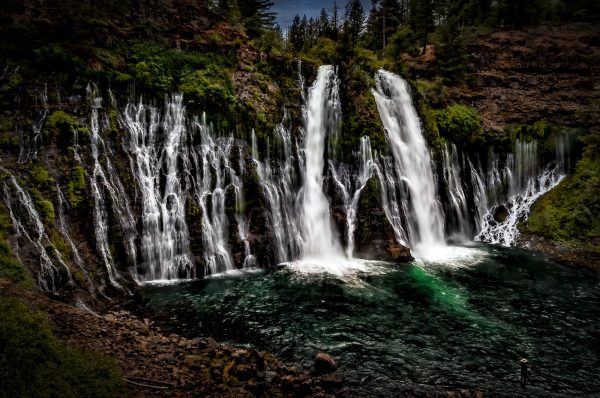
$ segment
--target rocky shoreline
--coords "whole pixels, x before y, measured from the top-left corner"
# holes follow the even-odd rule
[[[517,246],[530,250],[540,252],[548,256],[553,260],[563,265],[580,267],[595,268],[600,269],[600,254],[592,251],[570,246],[553,241],[537,235],[525,233],[521,233],[518,237],[516,241]]]
[[[307,373],[294,366],[286,365],[269,353],[220,345],[212,337],[188,339],[175,334],[167,334],[150,320],[139,318],[125,310],[108,311],[104,314],[98,314],[86,308],[77,308],[50,298],[39,293],[21,289],[0,278],[0,295],[18,297],[37,310],[47,313],[57,337],[70,344],[114,358],[123,374],[128,397],[183,397],[194,396],[217,397],[274,396],[303,396],[330,397],[343,395],[343,379],[335,370],[335,365],[323,364],[322,354],[315,364],[320,372]]]

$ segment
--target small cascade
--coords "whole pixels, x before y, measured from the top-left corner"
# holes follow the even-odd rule
[[[372,173],[373,165],[373,154],[371,148],[370,140],[368,136],[362,136],[360,142],[360,151],[355,155],[359,167],[357,174],[353,174],[348,166],[344,164],[339,164],[337,169],[331,161],[329,169],[337,189],[343,199],[346,216],[346,256],[352,259],[354,251],[354,236],[360,195]]]
[[[256,135],[252,132],[252,156],[257,168],[257,172],[264,196],[267,203],[278,262],[286,262],[298,258],[302,241],[302,237],[300,229],[300,223],[296,221],[297,207],[297,194],[296,187],[298,180],[295,165],[296,156],[292,151],[292,144],[290,131],[285,126],[286,115],[283,121],[276,127],[275,132],[281,155],[281,160],[272,162],[269,158],[264,162],[260,161],[259,156]]]
[[[70,235],[68,226],[65,220],[65,210],[69,208],[68,203],[61,189],[59,183],[56,184],[58,203],[57,209],[58,211],[58,223],[57,227],[59,231],[69,246],[71,251],[73,260],[75,263],[81,270],[88,281],[89,281],[88,271],[87,271],[82,258],[77,247],[73,241]],[[90,287],[93,288],[91,285],[90,283]]]
[[[229,222],[226,212],[226,193],[229,188],[233,189],[236,196],[236,202],[242,201],[241,192],[241,181],[236,175],[230,161],[233,143],[233,137],[216,137],[203,116],[202,120],[194,122],[194,129],[199,133],[200,143],[196,146],[190,134],[189,166],[184,165],[184,169],[195,170],[191,177],[193,194],[201,209],[202,223],[202,238],[204,250],[204,257],[208,273],[212,274],[235,269],[234,263],[228,243],[229,237]]]
[[[30,135],[26,135],[26,133],[20,130],[20,149],[18,159],[18,163],[23,163],[28,161],[37,159],[38,150],[42,142],[42,129],[47,118],[48,114],[48,106],[47,102],[48,98],[47,89],[47,84],[44,84],[44,90],[36,97],[37,119],[32,121],[31,131]]]
[[[309,90],[307,102],[303,110],[305,126],[304,149],[304,169],[302,193],[302,225],[303,239],[302,254],[303,258],[340,257],[342,252],[331,225],[331,217],[329,203],[322,189],[326,138],[334,136],[340,120],[340,106],[338,94],[338,87],[339,83],[333,66],[327,65],[319,68],[316,80]]]
[[[68,267],[64,261],[60,252],[54,245],[47,234],[44,224],[28,192],[23,189],[18,183],[15,177],[11,174],[10,179],[14,192],[10,189],[6,183],[3,184],[4,198],[15,232],[15,238],[23,237],[32,244],[39,256],[39,261],[38,286],[45,291],[56,291],[56,289],[65,284],[72,284],[72,277]],[[15,251],[18,259],[21,260],[18,256],[19,248],[17,247]],[[60,267],[60,268],[55,265],[52,259],[53,257]],[[29,227],[33,229],[31,235],[28,231]],[[47,253],[50,249],[51,254]]]
[[[236,176],[232,169],[232,185],[235,191],[236,203],[236,210],[235,219],[238,226],[238,235],[244,244],[244,255],[243,268],[252,268],[258,266],[256,259],[252,253],[249,240],[250,231],[249,230],[250,225],[248,220],[243,211],[245,203],[243,184],[243,178],[245,174],[244,154],[242,147],[238,147],[238,152],[239,160],[238,164],[239,176]]]
[[[471,187],[473,194],[473,198],[476,208],[477,213],[474,215],[475,231],[481,231],[485,215],[487,213],[488,203],[488,199],[487,197],[485,183],[483,179],[483,174],[479,165],[476,169],[475,167],[469,159],[468,162],[470,171]]]
[[[443,178],[444,186],[447,192],[448,206],[449,210],[446,215],[446,221],[451,226],[446,230],[454,235],[454,240],[461,241],[469,241],[473,237],[468,206],[468,198],[462,183],[461,172],[464,169],[459,162],[459,154],[455,145],[451,142],[450,145],[445,144],[442,149],[442,158]]]
[[[537,150],[537,144],[535,140],[528,142],[517,139],[515,143],[513,153],[507,156],[505,167],[500,168],[497,155],[491,156],[490,166],[487,176],[487,191],[491,194],[484,200],[489,201],[491,206],[483,218],[481,231],[476,239],[490,243],[508,246],[512,245],[519,233],[517,226],[519,222],[526,220],[533,204],[538,198],[559,184],[564,177],[561,161],[551,163],[540,171]],[[508,197],[502,196],[501,191],[503,187],[507,187]],[[562,154],[557,154],[556,159],[561,159]]]
[[[119,281],[121,277],[115,266],[114,260],[111,253],[109,239],[109,216],[107,194],[111,202],[111,207],[123,234],[124,246],[131,263],[136,265],[135,228],[135,221],[131,211],[129,201],[124,188],[114,169],[110,160],[110,152],[100,134],[100,125],[98,111],[101,106],[102,98],[95,95],[95,91],[89,85],[88,94],[91,104],[91,118],[90,122],[91,140],[91,148],[93,163],[93,170],[91,180],[91,187],[94,203],[93,215],[96,241],[96,245],[106,269],[110,283],[115,287],[122,288]],[[106,172],[102,165],[100,159],[105,164]]]
[[[171,279],[180,277],[189,278],[193,276],[193,264],[189,255],[189,241],[185,213],[186,196],[183,190],[179,166],[184,150],[186,136],[185,109],[182,104],[182,95],[176,95],[168,102],[162,122],[156,109],[148,107],[140,103],[136,105],[128,104],[124,112],[124,123],[129,134],[128,149],[134,160],[134,174],[141,192],[142,204],[142,237],[141,248],[144,272],[139,279],[146,280]]]
[[[437,248],[445,247],[443,228],[444,220],[442,210],[436,195],[435,182],[430,154],[421,130],[420,123],[406,82],[398,76],[381,69],[376,76],[377,87],[373,92],[381,119],[386,130],[386,135],[393,157],[393,162],[385,162],[383,170],[379,169],[380,181],[384,185],[388,185],[384,200],[391,209],[385,211],[392,217],[390,221],[396,230],[400,230],[402,223],[395,218],[399,217],[400,209],[394,207],[399,205],[398,197],[405,201],[408,212],[404,213],[408,219],[408,236],[415,252],[420,256],[428,256]],[[395,196],[399,187],[391,181],[402,181],[401,195]]]

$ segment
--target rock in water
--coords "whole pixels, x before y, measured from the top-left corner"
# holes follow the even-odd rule
[[[318,373],[325,374],[333,372],[337,369],[337,364],[330,355],[326,353],[321,352],[316,355],[315,362],[315,369]]]

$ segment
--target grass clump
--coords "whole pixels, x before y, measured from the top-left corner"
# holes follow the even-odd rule
[[[112,361],[93,353],[70,347],[59,341],[53,334],[46,316],[29,308],[25,303],[13,297],[1,297],[0,302],[0,347],[4,347],[0,352],[0,398],[18,397],[117,397],[122,390],[121,374]]]

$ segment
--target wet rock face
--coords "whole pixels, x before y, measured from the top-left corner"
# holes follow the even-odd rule
[[[393,230],[386,216],[381,203],[381,195],[378,182],[375,178],[370,178],[361,194],[358,210],[357,223],[355,231],[355,249],[357,257],[368,259],[402,263],[412,261],[413,258],[410,252],[410,249],[397,243],[394,234]]]

